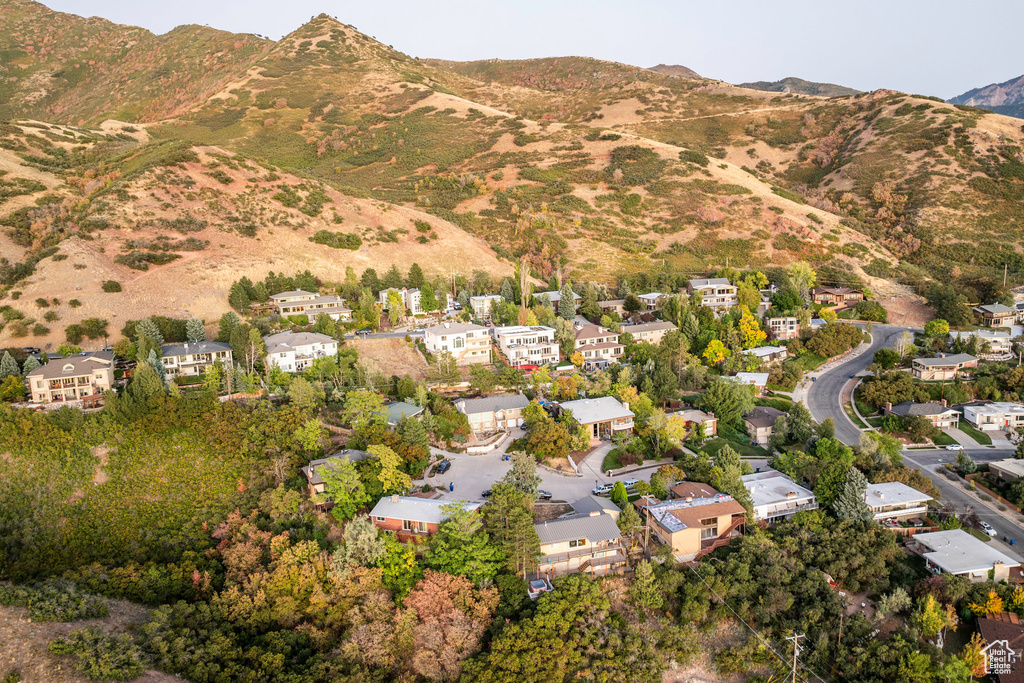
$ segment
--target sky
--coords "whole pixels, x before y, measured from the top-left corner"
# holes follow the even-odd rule
[[[374,0],[355,3],[321,0],[43,0],[52,9],[88,16],[97,16],[163,33],[181,24],[204,24],[220,29],[280,38],[320,13],[326,13],[411,56],[456,60],[507,59],[578,55],[649,67],[660,63],[685,65],[704,76],[736,83],[796,76],[808,80],[836,83],[861,90],[887,89],[949,98],[974,88],[1024,75],[1024,53],[1012,35],[999,27],[1020,27],[1024,21],[1024,3],[1014,0],[857,0],[732,0],[725,2],[678,0]]]

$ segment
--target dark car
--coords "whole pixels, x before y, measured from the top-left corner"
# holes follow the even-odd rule
[[[366,336],[372,334],[372,330],[368,328],[364,328],[357,331],[356,334],[360,336]]]
[[[538,490],[538,500],[549,500],[552,498],[552,494],[550,492],[542,490]]]
[[[492,489],[487,489],[481,493],[481,497],[485,498],[489,498],[490,497],[492,493]]]
[[[437,466],[437,473],[445,473],[451,468],[452,464],[451,460],[442,460]]]

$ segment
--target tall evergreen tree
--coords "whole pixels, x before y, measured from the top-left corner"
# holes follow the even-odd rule
[[[161,347],[164,342],[164,337],[156,323],[151,319],[147,318],[139,321],[136,325],[136,336],[137,358],[147,358],[151,350],[155,350],[159,356]]]
[[[406,419],[400,429],[400,433],[403,439],[407,442],[429,448],[429,437],[426,430],[421,422],[416,419]]]
[[[872,512],[865,502],[864,497],[869,482],[857,467],[850,467],[846,474],[846,478],[842,488],[832,505],[833,511],[839,519],[854,521],[870,521],[873,517]]]
[[[218,330],[216,341],[224,343],[229,343],[233,331],[241,322],[240,317],[231,310],[222,315],[219,321]]]
[[[372,294],[376,295],[382,287],[376,270],[372,268],[367,268],[362,272],[360,279],[360,283],[362,287],[370,289]]]
[[[0,357],[0,380],[10,376],[16,376],[20,374],[18,363],[9,352],[5,350],[2,357]]]
[[[397,265],[393,264],[384,277],[381,283],[383,288],[392,288],[401,289],[403,286],[403,279]]]
[[[575,305],[574,294],[572,290],[571,283],[567,282],[560,288],[560,299],[558,305],[558,316],[566,320],[572,320],[575,316]]]
[[[243,313],[248,311],[251,301],[245,287],[239,282],[235,282],[231,287],[229,293],[229,304],[236,310]]]
[[[501,297],[508,303],[515,303],[514,289],[511,280],[506,277],[502,282],[500,293]]]
[[[166,384],[167,376],[166,369],[159,357],[155,349],[150,349],[146,362],[149,365],[155,370],[157,375],[162,383]]]
[[[205,341],[206,337],[203,321],[196,318],[191,318],[186,321],[186,338],[191,343],[197,343]]]
[[[410,268],[406,284],[410,288],[422,288],[426,281],[421,267],[419,264],[414,262]]]
[[[29,356],[25,361],[23,365],[23,374],[27,375],[41,365],[39,361],[33,356]]]

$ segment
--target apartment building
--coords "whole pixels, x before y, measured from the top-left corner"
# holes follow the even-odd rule
[[[718,315],[738,304],[737,292],[738,288],[730,283],[727,278],[712,278],[708,279],[691,279],[687,286],[687,292],[691,295],[699,292],[701,296],[701,304],[710,307]]]
[[[426,328],[424,335],[424,343],[426,348],[430,353],[435,354],[447,351],[451,353],[458,365],[466,365],[490,362],[490,338],[487,328],[473,324],[445,322],[439,325]]]
[[[966,353],[956,354],[947,354],[941,353],[937,357],[925,358],[917,358],[913,360],[912,370],[914,378],[927,381],[950,380],[955,379],[962,370],[978,367],[978,358]]]
[[[511,366],[555,364],[560,360],[560,350],[555,338],[555,328],[543,326],[506,326],[491,328],[490,333],[496,344]]]
[[[288,331],[268,336],[264,338],[267,349],[266,361],[267,365],[278,368],[287,372],[303,372],[307,369],[319,358],[336,356],[339,343],[333,338],[323,334],[308,332],[292,332]]]
[[[100,395],[111,389],[114,376],[114,354],[105,350],[74,355],[61,359],[54,359],[26,374],[33,403],[44,404],[75,401]]]
[[[305,315],[312,321],[319,315],[326,314],[336,321],[349,321],[352,317],[352,311],[341,297],[334,295],[323,295],[302,290],[294,290],[272,295],[270,298],[271,304],[282,317]]]
[[[604,368],[612,363],[620,360],[624,352],[624,346],[618,342],[619,334],[597,325],[589,324],[587,325],[576,325],[575,330],[574,351],[581,353],[584,359],[584,368],[588,370]]]
[[[228,368],[233,367],[232,349],[230,345],[225,343],[204,341],[197,342],[167,345],[161,347],[162,361],[169,376],[196,376],[205,374],[207,368],[219,361]]]

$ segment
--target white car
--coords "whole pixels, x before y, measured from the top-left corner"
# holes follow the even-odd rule
[[[962,450],[964,446],[953,444],[955,445],[949,445],[945,446],[945,450],[950,451],[955,451]]]
[[[998,534],[993,527],[987,522],[981,521],[979,525],[981,530],[989,536],[994,537]]]

